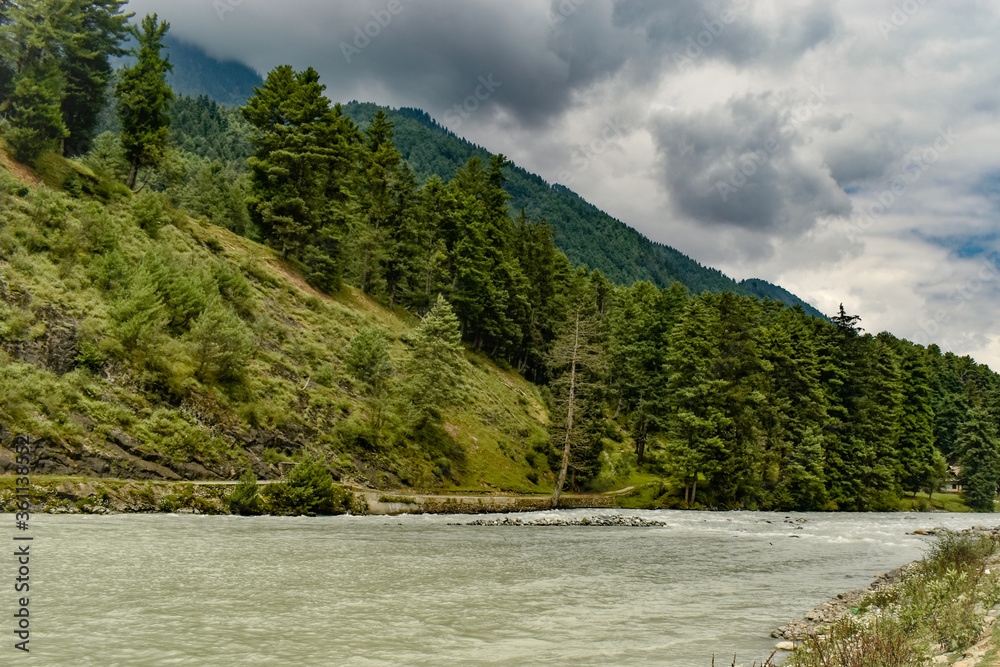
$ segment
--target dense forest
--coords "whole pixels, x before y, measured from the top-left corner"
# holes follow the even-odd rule
[[[861,329],[859,317],[843,310],[827,319],[758,295],[775,286],[731,283],[664,246],[650,244],[622,224],[616,240],[581,234],[606,247],[607,264],[583,265],[584,249],[556,245],[560,230],[592,219],[588,204],[569,205],[542,181],[512,167],[504,155],[474,154],[455,168],[452,138],[419,111],[400,110],[408,126],[380,108],[330,103],[315,70],[277,66],[242,107],[223,107],[205,97],[176,99],[167,82],[166,24],[151,15],[129,28],[120,1],[43,0],[30,8],[0,3],[0,87],[3,140],[11,156],[42,171],[68,163],[56,203],[37,203],[46,196],[6,184],[3,205],[24,215],[3,214],[0,263],[30,267],[32,255],[45,254],[53,274],[99,296],[105,324],[78,341],[75,370],[97,374],[131,367],[130,379],[157,400],[178,404],[201,392],[221,391],[236,409],[247,400],[245,367],[270,344],[268,327],[254,325],[248,263],[237,272],[160,245],[188,214],[269,246],[310,286],[330,296],[354,290],[421,324],[393,355],[387,332],[376,326],[353,331],[342,361],[358,401],[349,442],[372,461],[398,447],[431,448],[437,479],[444,484],[466,454],[449,443],[443,410],[462,403],[463,348],[539,385],[549,418],[544,437],[524,430],[534,482],[553,490],[590,489],[637,471],[660,480],[657,502],[665,506],[813,510],[891,510],[904,495],[937,488],[958,464],[970,507],[991,510],[1000,477],[1000,376],[974,360]],[[142,244],[116,234],[101,206],[127,210],[128,229],[144,231]],[[134,63],[114,74],[109,68],[127,33],[135,39]],[[31,329],[7,306],[0,341]],[[116,110],[114,130],[97,133],[108,89]],[[336,429],[345,416],[325,415],[323,429]],[[0,418],[10,421],[12,406],[0,400]]]
[[[716,270],[702,265],[672,247],[651,241],[633,229],[587,202],[564,185],[550,185],[540,177],[512,164],[506,171],[510,207],[515,215],[522,209],[532,218],[546,219],[552,225],[557,247],[576,265],[584,264],[602,271],[615,284],[631,284],[640,280],[647,280],[660,287],[668,287],[674,282],[680,282],[695,294],[706,290],[715,293],[727,291],[743,295],[780,300],[790,306],[801,305],[810,315],[823,316],[815,308],[783,289],[762,280],[746,280],[738,283]],[[447,181],[473,156],[487,163],[491,155],[486,149],[459,138],[433,120],[426,112],[411,108],[391,109],[354,101],[344,105],[344,112],[363,128],[380,109],[394,124],[394,143],[421,182],[435,175]]]

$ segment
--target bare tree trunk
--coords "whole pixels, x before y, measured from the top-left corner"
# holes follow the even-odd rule
[[[519,361],[517,368],[517,372],[523,375],[524,371],[527,366],[527,359],[528,353],[526,351],[521,361]]]
[[[131,190],[134,188],[137,177],[138,172],[138,168],[137,164],[133,163],[130,167],[129,173],[126,182],[126,186]]]
[[[433,244],[432,244],[429,251],[426,275],[425,276],[425,293],[428,299],[428,303],[430,300],[431,287],[433,266],[434,248]]]
[[[641,465],[644,461],[644,457],[647,435],[645,422],[643,422],[636,440],[636,447],[637,463]]]
[[[690,506],[693,510],[695,504],[695,500],[697,487],[697,475],[696,473],[693,483],[692,493],[691,498]]]
[[[557,507],[562,489],[565,483],[571,446],[571,436],[573,421],[573,412],[575,396],[575,387],[576,365],[578,356],[579,342],[580,313],[578,309],[576,315],[573,347],[571,357],[570,378],[568,396],[568,406],[563,456],[559,476],[552,497],[552,507]]]

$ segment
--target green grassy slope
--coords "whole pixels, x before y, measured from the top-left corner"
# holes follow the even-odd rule
[[[361,327],[373,325],[384,330],[397,368],[403,367],[417,319],[390,311],[349,287],[332,297],[312,289],[270,249],[199,219],[165,208],[157,196],[133,194],[99,180],[80,165],[49,156],[42,177],[0,155],[0,472],[12,470],[11,440],[19,432],[36,439],[35,473],[149,479],[231,479],[250,466],[263,478],[278,477],[281,462],[320,456],[345,480],[391,488],[545,491],[553,480],[544,457],[530,455],[529,447],[545,441],[546,412],[537,388],[513,373],[504,372],[483,356],[466,353],[464,402],[443,412],[443,427],[428,435],[408,431],[405,402],[390,408],[395,416],[378,439],[366,429],[365,404],[342,361],[350,340]],[[251,340],[250,354],[226,377],[206,371],[205,355],[213,350],[212,332],[198,331],[199,316],[214,307],[230,315],[229,324]],[[165,304],[150,327],[131,341],[147,304],[158,299]],[[401,372],[392,382],[398,390],[407,380]],[[49,186],[63,185],[76,196]]]

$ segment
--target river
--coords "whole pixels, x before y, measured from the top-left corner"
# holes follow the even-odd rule
[[[770,631],[839,592],[869,585],[874,575],[920,557],[929,538],[905,535],[916,528],[964,528],[991,517],[953,514],[855,514],[574,510],[557,513],[564,518],[626,513],[667,522],[666,527],[483,527],[459,525],[477,517],[436,515],[297,518],[175,515],[39,516],[32,519],[31,654],[35,664],[152,665],[656,665],[692,667],[725,664],[758,661],[770,654]],[[13,608],[14,594],[5,584],[4,608]]]

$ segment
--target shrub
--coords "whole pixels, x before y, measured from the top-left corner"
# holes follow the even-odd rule
[[[265,486],[262,492],[266,504],[272,513],[297,515],[308,514],[317,514],[324,515],[344,513],[350,509],[350,496],[340,485],[334,484],[332,476],[325,466],[316,460],[309,460],[294,467],[286,481]]]
[[[255,347],[254,337],[240,318],[215,299],[201,314],[192,327],[190,337],[197,350],[197,357],[200,362],[197,373],[202,379],[209,380],[230,381],[239,380],[242,376],[246,362],[250,359]]]
[[[168,221],[160,195],[147,190],[135,198],[132,208],[133,217],[138,225],[152,237],[156,236],[160,228]]]
[[[255,515],[261,512],[261,501],[258,490],[258,479],[252,470],[248,468],[242,475],[238,484],[226,499],[230,512],[234,514],[245,515]]]
[[[322,363],[312,375],[314,381],[318,384],[327,388],[331,388],[336,385],[338,378],[338,374],[335,367],[329,363]]]
[[[892,618],[884,617],[865,623],[849,618],[833,624],[827,637],[807,640],[788,664],[797,667],[920,667],[927,662],[921,647],[914,646],[904,628]]]
[[[982,629],[982,619],[975,611],[979,602],[991,607],[1000,598],[1000,583],[996,574],[987,574],[987,568],[998,543],[991,537],[947,533],[930,548],[926,558],[908,569],[897,584],[880,586],[868,594],[858,606],[863,616],[843,619],[832,625],[825,638],[814,638],[800,645],[787,664],[796,667],[869,667],[924,665],[930,645],[940,646],[952,651],[960,651],[972,644]]]
[[[145,269],[141,268],[133,277],[127,293],[111,305],[111,313],[113,323],[112,330],[127,351],[148,345],[163,329],[165,322],[163,301],[157,292],[152,276]]]
[[[94,371],[99,370],[103,365],[105,361],[105,356],[96,344],[91,341],[84,339],[77,340],[75,361],[78,366]]]
[[[252,297],[252,290],[244,275],[240,272],[232,269],[222,262],[212,264],[212,272],[217,284],[220,295],[235,306],[239,311],[247,313],[251,312],[253,304]]]

